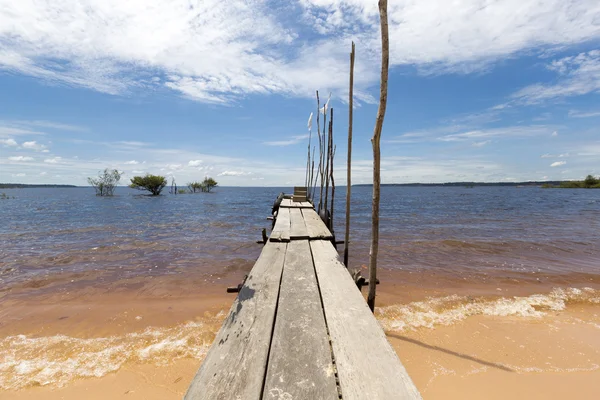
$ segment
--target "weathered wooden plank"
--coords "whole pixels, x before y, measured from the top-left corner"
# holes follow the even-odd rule
[[[322,307],[318,289],[308,240],[290,242],[286,253],[279,300],[268,365],[263,399],[338,399],[335,377]]]
[[[374,317],[347,270],[339,260],[337,252],[329,241],[316,240],[310,242],[315,268],[319,283],[327,325],[329,330],[343,398],[344,400],[365,399],[422,399],[418,391],[395,352],[387,340],[385,334]]]
[[[308,233],[310,239],[331,239],[334,237],[325,224],[318,215],[313,208],[309,209],[302,209],[302,213]]]
[[[185,400],[196,400],[259,399],[262,391],[275,316],[276,307],[287,243],[267,243],[237,297],[213,344],[189,388],[185,396]]]
[[[270,241],[275,242],[288,242],[290,239],[290,227],[291,229],[290,220],[290,208],[280,208],[277,215],[276,221],[270,236]]]
[[[292,207],[292,199],[290,198],[284,198],[281,203],[280,206],[281,207],[287,208]]]
[[[313,205],[304,198],[303,197],[302,201],[297,201],[290,199],[284,199],[281,204],[280,207],[285,208],[313,208]]]
[[[290,208],[290,219],[291,223],[290,236],[290,240],[309,239],[309,236],[301,210],[298,208]]]

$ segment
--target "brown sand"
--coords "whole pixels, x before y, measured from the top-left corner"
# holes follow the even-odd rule
[[[580,399],[598,399],[600,374],[600,304],[568,304],[567,310],[547,311],[541,318],[527,318],[519,316],[474,315],[448,325],[438,324],[434,328],[420,327],[387,332],[389,339],[425,399],[490,399],[519,398],[562,399],[568,395]],[[7,298],[0,303],[0,339],[19,334],[31,337],[45,337],[60,334],[78,338],[99,338],[142,331],[148,327],[165,328],[181,326],[187,321],[203,321],[207,341],[211,341],[224,316],[235,296],[226,294],[223,287],[237,282],[239,275],[213,285],[190,281],[174,281],[170,278],[148,282],[130,282],[128,290],[82,288],[60,294]],[[97,378],[75,378],[62,387],[51,385],[0,391],[0,399],[97,399],[114,398],[137,399],[181,399],[201,362],[201,358],[183,357],[174,359],[164,365],[156,365],[151,360],[129,359],[116,371]],[[516,294],[547,293],[547,288],[511,286],[500,288],[493,286],[476,286],[471,282],[426,288],[419,282],[401,285],[384,271],[384,284],[380,285],[378,305],[384,306],[425,300],[429,296],[441,297],[449,294],[498,295],[509,297]]]

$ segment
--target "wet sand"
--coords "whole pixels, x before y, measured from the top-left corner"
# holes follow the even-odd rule
[[[0,352],[3,361],[0,367],[0,399],[94,399],[115,398],[138,399],[178,399],[183,396],[230,307],[235,295],[225,293],[225,286],[237,284],[244,271],[208,280],[204,277],[159,277],[126,281],[111,286],[79,287],[41,295],[32,290],[14,291],[0,302]],[[377,315],[391,343],[425,399],[534,398],[561,399],[569,395],[581,399],[597,398],[600,373],[600,287],[586,278],[569,286],[594,287],[588,290],[556,290],[553,282],[533,284],[506,282],[500,286],[440,277],[436,280],[411,274],[381,270]]]

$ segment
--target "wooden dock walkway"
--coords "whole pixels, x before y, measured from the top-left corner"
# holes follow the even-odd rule
[[[333,236],[318,216],[310,203],[283,199],[271,235],[233,304],[229,314],[185,396],[188,400],[211,399],[235,399],[248,400],[271,399],[291,400],[350,399],[421,399],[420,395],[344,265],[338,259],[338,254],[331,242]]]

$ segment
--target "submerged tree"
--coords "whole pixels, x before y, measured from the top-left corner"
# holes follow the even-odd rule
[[[198,191],[202,191],[202,183],[197,181],[193,181],[195,182],[190,182],[187,184],[188,188],[191,193],[195,193]]]
[[[203,180],[202,185],[202,191],[210,192],[212,188],[216,187],[218,184],[214,179],[210,177],[207,177]]]
[[[131,181],[130,187],[136,189],[149,191],[154,196],[160,195],[160,194],[163,189],[167,184],[166,178],[162,176],[157,176],[149,174],[144,175],[146,176],[135,176]]]
[[[88,177],[88,182],[95,190],[97,196],[112,196],[117,185],[121,177],[120,172],[116,169],[111,170],[107,168],[102,172],[100,172],[97,178]]]

